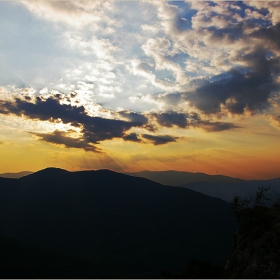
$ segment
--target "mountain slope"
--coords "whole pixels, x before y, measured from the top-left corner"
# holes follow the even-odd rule
[[[24,242],[20,240],[0,236],[0,248],[1,260],[0,264],[1,278],[26,279],[69,279],[81,278],[85,279],[90,278],[92,279],[97,278],[112,278],[117,273],[109,268],[96,265],[88,261],[63,255],[53,251]]]
[[[238,226],[228,203],[187,189],[164,186],[146,179],[126,175],[107,170],[72,172],[55,169],[46,169],[18,179],[7,179],[1,178],[0,193],[0,234],[19,239],[55,250],[62,253],[89,260],[95,263],[112,267],[120,272],[116,277],[123,278],[151,278],[159,276],[160,269],[168,269],[179,272],[189,257],[204,259],[224,264],[232,245],[232,236]]]
[[[186,188],[214,197],[220,198],[228,202],[231,202],[235,196],[239,196],[243,197],[252,195],[257,192],[259,187],[270,187],[270,191],[267,193],[268,197],[274,201],[280,197],[280,179],[272,179],[270,180],[255,180],[243,181],[235,183],[225,183],[203,182],[197,182],[181,185],[179,186]]]
[[[169,170],[171,171],[143,171],[131,173],[126,173],[129,175],[146,178],[153,181],[157,182],[161,184],[172,186],[176,186],[185,184],[193,182],[216,182],[216,183],[220,182],[227,183],[239,182],[244,181],[238,178],[234,178],[222,175],[210,175],[203,173],[197,173]]]
[[[13,173],[9,173],[11,172],[5,173],[0,174],[0,177],[7,178],[18,178],[32,174],[34,172],[28,171],[21,171],[23,172]]]

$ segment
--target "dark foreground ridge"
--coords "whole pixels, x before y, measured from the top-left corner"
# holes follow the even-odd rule
[[[46,248],[44,248],[12,238],[0,237],[1,263],[0,262],[1,279],[55,279],[65,279],[74,278],[85,279],[94,277],[97,278],[113,278],[116,272],[111,270],[110,267],[101,266],[85,260],[74,257],[67,256]]]
[[[108,170],[70,172],[55,168],[48,168],[18,179],[0,178],[0,235],[22,241],[78,259],[82,259],[101,269],[92,272],[91,278],[155,278],[160,277],[160,271],[167,269],[171,272],[181,271],[189,258],[199,259],[225,265],[233,242],[233,234],[238,226],[229,204],[220,199],[214,198],[183,188],[175,188],[159,184],[144,178],[130,176]],[[70,273],[66,278],[73,278]],[[108,277],[108,271],[113,273]]]
[[[259,279],[280,279],[280,268],[279,264],[280,258],[280,200],[279,195],[276,202],[270,207],[268,206],[271,199],[268,195],[270,191],[270,187],[261,187],[256,193],[254,197],[247,198],[235,197],[231,204],[240,226],[239,230],[235,233],[234,246],[229,256],[225,271],[228,278]]]
[[[227,277],[235,279],[280,279],[280,269],[279,265],[280,257],[280,209],[279,205],[276,207],[269,208],[263,207],[255,208],[250,210],[251,212],[250,222],[245,225],[241,225],[240,229],[235,234],[234,248],[230,254],[228,264],[227,262],[226,271]]]

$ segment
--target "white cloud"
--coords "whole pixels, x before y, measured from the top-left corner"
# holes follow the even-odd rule
[[[181,30],[178,25],[178,20],[179,22],[181,18],[179,15],[179,10],[177,6],[171,4],[164,1],[156,1],[151,3],[156,6],[158,13],[159,22],[166,35],[171,38],[179,37],[185,33]]]
[[[98,59],[102,59],[108,61],[114,61],[114,53],[120,50],[120,49],[112,44],[109,39],[99,39],[95,36],[91,36],[91,38],[87,39],[75,34],[69,32],[65,34],[70,44],[70,45],[74,50],[78,50],[82,54],[86,56],[92,57],[96,57]]]
[[[141,27],[143,30],[144,31],[150,32],[152,34],[150,35],[157,34],[160,30],[160,26],[152,25],[148,24],[144,24],[142,25],[141,26]]]
[[[110,1],[52,1],[34,1],[23,1],[22,3],[33,13],[39,17],[54,22],[62,22],[75,27],[82,27],[88,24],[103,21],[110,21],[104,12],[104,10],[111,10],[113,7],[113,3]]]
[[[49,34],[49,49],[43,48],[36,55],[28,50],[49,33],[43,32],[37,40],[27,46],[16,64],[13,60],[12,54],[7,55],[7,61],[11,61],[12,67],[20,70],[30,83],[29,88],[34,88],[34,93],[46,94],[55,90],[62,93],[75,92],[88,104],[101,102],[106,108],[145,109],[145,103],[148,109],[159,108],[163,110],[171,108],[175,110],[181,106],[188,106],[185,100],[180,100],[179,95],[198,87],[205,81],[216,79],[221,75],[236,68],[250,68],[252,64],[244,58],[254,52],[258,45],[273,52],[272,56],[277,57],[277,43],[269,42],[260,36],[252,36],[253,32],[258,31],[263,27],[261,23],[277,22],[278,3],[246,1],[248,5],[244,11],[244,5],[238,2],[218,1],[211,2],[203,1],[188,1],[182,9],[178,2],[154,1],[143,1],[135,3],[124,1],[117,2],[89,1],[25,1],[16,5],[27,8],[29,17],[39,23],[47,30],[52,30]],[[29,64],[18,67],[24,57],[28,57]],[[255,8],[265,7],[268,13]],[[31,42],[32,37],[29,33],[27,41]],[[55,30],[55,39],[51,35]],[[15,37],[12,46],[17,42]]]
[[[270,13],[267,15],[267,19],[269,19],[273,22],[271,23],[275,25],[279,22],[280,22],[280,5],[279,1],[244,1],[244,3],[252,7],[254,7],[258,9],[262,9],[265,8]]]
[[[142,48],[147,56],[153,58],[155,62],[155,69],[162,70],[167,70],[172,71],[177,83],[182,84],[186,83],[188,81],[188,77],[184,74],[183,70],[178,63],[176,63],[170,59],[169,60],[168,56],[170,52],[169,49],[171,46],[171,41],[164,37],[162,38],[156,37],[158,38],[152,38],[148,39],[146,43],[142,46]]]
[[[245,8],[246,19],[259,19],[266,20],[267,18],[268,17],[263,15],[257,11],[252,11],[251,9],[247,8],[246,10]]]

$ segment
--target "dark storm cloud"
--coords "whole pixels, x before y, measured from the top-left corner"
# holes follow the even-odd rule
[[[129,119],[129,121],[136,123],[139,125],[143,125],[147,123],[148,121],[147,117],[145,117],[145,116],[138,113],[126,111],[127,110],[119,112],[118,113],[119,115],[128,119]]]
[[[141,126],[147,122],[147,118],[139,114],[126,112],[126,116],[132,121],[127,121],[111,119],[106,119],[99,117],[92,117],[87,114],[83,106],[77,107],[72,107],[74,106],[59,103],[60,96],[54,96],[45,100],[39,97],[36,98],[36,102],[34,103],[22,99],[16,98],[14,102],[6,101],[0,101],[0,113],[5,114],[11,114],[21,116],[25,116],[32,119],[38,119],[38,120],[55,122],[60,120],[64,123],[69,123],[74,126],[81,127],[81,131],[85,142],[73,138],[73,142],[69,142],[71,138],[57,132],[51,134],[41,135],[41,140],[59,144],[64,144],[68,147],[73,146],[76,140],[78,146],[84,149],[91,149],[90,146],[82,146],[88,143],[99,143],[99,141],[108,140],[115,138],[121,138],[126,134],[124,133],[132,127]]]
[[[250,34],[250,37],[264,40],[265,44],[269,44],[275,47],[279,50],[280,48],[280,23],[277,24],[272,26],[266,27],[261,28],[255,31]]]
[[[209,132],[213,132],[227,130],[235,128],[236,128],[240,127],[233,124],[234,123],[224,122],[213,122],[206,120],[202,120],[199,114],[194,112],[190,112],[189,114],[186,114],[174,112],[169,112],[165,113],[158,113],[150,114],[157,119],[158,123],[162,126],[169,127],[173,127],[171,126],[175,125],[182,128],[190,127],[191,126],[196,127],[200,127],[204,129]]]
[[[164,113],[152,114],[157,120],[158,123],[163,126],[167,127],[171,127],[174,125],[179,126],[177,127],[185,128],[188,124],[188,119],[187,121],[188,116],[189,115],[175,112],[166,112],[168,113]]]
[[[280,23],[267,27],[259,27],[256,31],[256,22],[245,21],[237,23],[231,24],[224,28],[218,28],[214,26],[208,27],[207,30],[200,30],[199,35],[207,37],[208,42],[214,44],[229,45],[234,44],[240,40],[248,43],[252,42],[251,46],[254,50],[249,53],[245,54],[241,52],[234,57],[230,58],[231,62],[243,65],[245,66],[237,70],[228,71],[232,78],[226,79],[222,79],[217,76],[214,82],[207,82],[203,79],[203,84],[197,86],[195,91],[189,94],[185,94],[185,99],[190,101],[190,104],[207,114],[215,114],[221,112],[221,107],[225,107],[230,113],[237,114],[243,114],[246,109],[252,113],[254,113],[264,108],[268,105],[268,99],[271,91],[277,87],[273,82],[273,77],[280,73],[280,68],[279,57],[273,52],[280,49]],[[242,50],[247,52],[249,48]]]
[[[233,70],[229,72],[231,77],[214,82],[208,82],[204,85],[197,88],[194,92],[185,94],[185,99],[190,101],[190,105],[194,106],[206,114],[215,114],[221,112],[222,104],[230,113],[237,114],[243,114],[247,110],[254,113],[268,105],[268,100],[273,84],[273,74],[279,73],[279,59],[267,59],[265,51],[263,48],[259,48],[254,51],[246,55],[242,55],[242,61],[247,63],[250,70],[243,69],[243,71]]]
[[[89,142],[98,143],[99,141],[108,140],[115,138],[119,138],[123,137],[124,133],[132,127],[134,126],[138,126],[138,124],[137,123],[121,121],[121,120],[104,119],[99,117],[93,117],[88,120],[89,121],[83,123],[83,127],[82,131],[85,137]]]
[[[161,135],[159,136],[146,134],[142,134],[142,137],[153,142],[154,145],[160,145],[165,144],[171,142],[176,142],[177,137],[175,137],[168,135]]]
[[[25,116],[34,119],[42,120],[61,119],[65,123],[70,123],[73,121],[82,122],[87,116],[85,115],[85,111],[84,107],[73,107],[70,105],[63,104],[63,105],[59,103],[59,98],[55,97],[49,98],[45,100],[39,97],[36,97],[36,103],[29,102],[29,100],[25,98],[25,100],[20,99],[16,97],[14,102],[6,101],[0,101],[0,112],[4,111],[4,113],[8,114],[12,114],[20,116]]]
[[[234,123],[222,122],[217,122],[201,121],[198,126],[204,129],[209,132],[217,132],[231,129],[235,128],[239,128],[240,127],[233,124]]]
[[[140,142],[142,141],[138,138],[136,133],[131,133],[128,135],[123,136],[123,139],[126,141]]]
[[[168,112],[156,113],[151,114],[147,117],[135,112],[124,111],[116,113],[116,116],[121,116],[129,121],[114,119],[106,119],[99,117],[90,117],[83,106],[77,107],[65,104],[59,104],[62,98],[59,94],[48,98],[36,97],[33,103],[30,98],[15,98],[14,102],[10,101],[0,101],[0,113],[5,114],[10,114],[20,116],[24,116],[31,119],[35,119],[57,123],[61,122],[66,123],[79,128],[81,136],[77,138],[72,137],[70,133],[72,131],[62,132],[57,130],[51,133],[33,133],[42,141],[63,146],[69,148],[79,148],[88,151],[97,152],[101,151],[94,145],[106,140],[110,140],[114,138],[121,138],[125,141],[142,142],[141,138],[138,138],[137,133],[125,133],[133,127],[152,128],[155,133],[156,129],[153,125],[149,123],[148,117],[154,117],[161,126],[170,127],[174,125],[183,128],[190,126],[202,127],[208,131],[220,131],[236,127],[229,123],[213,123],[201,120],[200,115],[193,112],[186,114],[179,113],[172,111]],[[162,145],[171,142],[175,142],[179,138],[168,135],[158,135],[142,134],[142,138],[149,140],[155,145]]]
[[[57,131],[55,131],[51,133],[31,133],[37,136],[43,141],[48,142],[59,145],[62,145],[68,148],[81,148],[85,150],[86,151],[90,151],[97,152],[100,150],[94,146],[86,141],[87,140],[74,138],[67,136],[67,133],[56,130]]]

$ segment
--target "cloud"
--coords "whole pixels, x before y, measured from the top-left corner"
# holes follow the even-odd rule
[[[85,138],[90,142],[95,143],[99,143],[99,141],[109,140],[115,138],[119,138],[123,137],[124,133],[132,127],[134,126],[138,126],[139,125],[135,123],[131,123],[119,120],[106,119],[98,117],[93,117],[88,121],[84,123],[83,122],[83,126],[82,133],[83,133]]]
[[[253,31],[250,35],[251,38],[253,38],[261,40],[266,48],[268,48],[271,50],[275,49],[279,51],[280,49],[280,23],[276,23],[278,24],[272,26],[259,28],[258,30]]]
[[[255,113],[269,105],[268,101],[273,84],[273,73],[279,73],[279,59],[267,59],[266,54],[264,49],[262,47],[242,56],[242,60],[248,65],[249,69],[247,68],[239,70],[233,69],[227,73],[231,76],[223,79],[219,78],[219,80],[212,82],[206,81],[204,85],[196,88],[194,92],[186,93],[184,98],[191,103],[190,104],[206,114],[217,114],[221,112],[223,108],[233,114],[244,114],[246,110],[251,113]]]
[[[136,133],[130,133],[130,134],[123,136],[123,139],[126,141],[140,142],[142,141],[138,138]]]
[[[57,131],[50,134],[35,134],[41,137],[41,140],[53,143],[63,144],[67,147],[79,147],[84,149],[91,150],[93,146],[89,143],[97,144],[101,141],[108,140],[115,138],[121,138],[125,136],[125,132],[132,128],[141,126],[147,122],[147,118],[136,113],[122,112],[121,114],[126,116],[131,121],[127,121],[112,119],[108,119],[100,117],[93,117],[88,115],[84,107],[84,106],[75,107],[67,104],[60,104],[60,94],[46,99],[36,96],[34,104],[28,98],[26,99],[15,98],[15,102],[9,101],[0,101],[0,114],[10,114],[20,116],[24,116],[33,119],[52,122],[56,121],[60,121],[65,124],[70,124],[74,127],[80,128],[80,131],[83,135],[82,140],[68,137],[65,133]]]
[[[268,17],[254,10],[253,12],[252,10],[247,8],[248,9],[245,9],[246,19],[259,19],[266,20],[267,18]]]
[[[131,122],[136,123],[140,126],[141,126],[147,123],[148,122],[148,118],[145,116],[141,114],[133,112],[127,111],[129,110],[125,110],[123,111],[119,111],[118,114],[120,116]]]
[[[74,50],[79,50],[80,53],[85,56],[94,57],[100,60],[104,60],[108,62],[114,62],[114,58],[113,54],[120,50],[120,49],[112,44],[109,39],[99,38],[95,36],[87,34],[88,35],[84,38],[79,35],[78,35],[71,33],[66,33],[65,36],[69,42],[70,47]]]
[[[215,122],[205,121],[201,121],[198,126],[204,129],[208,132],[217,132],[231,129],[235,128],[239,128],[241,126],[237,126],[232,123],[224,122]]]
[[[280,115],[270,115],[272,114],[268,115],[269,120],[270,118],[271,124],[271,125],[280,130]]]
[[[250,1],[244,1],[245,4],[249,6],[254,7],[260,10],[263,9],[267,9],[268,13],[268,16],[267,16],[272,22],[272,24],[276,24],[279,23],[280,19],[280,3],[277,1],[254,1],[248,0]]]
[[[188,114],[179,113],[175,112],[167,112],[165,113],[157,113],[152,114],[157,120],[158,123],[162,126],[169,127],[173,127],[171,126],[175,125],[181,128],[184,128],[188,126],[188,122],[187,117],[188,119]]]
[[[202,120],[200,115],[194,112],[187,113],[167,112],[165,113],[154,113],[150,115],[154,117],[155,117],[157,121],[161,126],[170,127],[174,126],[175,125],[181,128],[194,127],[199,127],[204,129],[208,132],[215,132],[227,130],[235,128],[239,128],[241,126],[237,126],[232,123],[228,122],[215,122],[208,120]]]
[[[279,94],[280,54],[280,4],[276,2],[233,1],[206,1],[176,2],[147,1],[136,3],[122,1],[118,2],[88,1],[25,1],[15,4],[18,14],[14,13],[8,25],[13,26],[13,30],[7,28],[6,48],[3,53],[3,57],[13,70],[20,73],[19,77],[29,77],[26,81],[34,91],[29,93],[29,97],[7,97],[5,101],[0,101],[0,112],[4,118],[8,115],[22,116],[26,119],[45,121],[53,132],[36,135],[43,141],[68,147],[88,149],[102,141],[118,138],[129,141],[146,143],[150,141],[156,145],[174,142],[177,138],[170,135],[156,135],[159,129],[173,128],[173,132],[164,132],[177,135],[174,128],[188,129],[190,127],[200,127],[208,132],[223,131],[238,128],[229,119],[235,115],[262,113],[263,109],[270,110],[272,95]],[[66,98],[53,94],[54,90],[67,94],[75,93],[77,97]],[[70,132],[65,132],[67,126],[80,132],[80,137],[73,138]],[[17,73],[12,73],[3,83],[8,84]],[[141,128],[142,135],[134,132],[133,127]],[[215,121],[217,116],[226,118],[219,122]],[[14,46],[20,46],[16,51],[18,55],[14,55]],[[275,108],[269,113],[279,115]],[[38,23],[36,27],[29,25],[34,22]],[[55,128],[49,122],[57,123]],[[20,17],[15,16],[24,11]],[[63,127],[64,131],[56,130]]]
[[[85,111],[84,107],[73,107],[70,105],[64,104],[60,104],[59,101],[60,95],[54,96],[45,100],[41,97],[37,96],[34,103],[30,102],[29,99],[31,97],[26,97],[25,99],[15,98],[14,102],[8,101],[0,101],[0,112],[3,114],[13,114],[19,116],[23,115],[32,119],[46,120],[57,119],[61,119],[63,123],[80,122],[86,118]]]
[[[174,88],[174,84],[170,83],[170,81],[159,79],[155,73],[154,74],[155,68],[153,64],[143,61],[135,59],[131,60],[131,65],[128,65],[127,68],[133,75],[141,76],[143,77],[153,85],[158,88],[160,88],[164,90],[171,90]],[[156,67],[159,69],[165,69],[165,67],[163,66],[159,66],[156,59]]]
[[[171,41],[168,39],[164,37],[155,37],[157,38],[152,38],[148,39],[144,45],[143,44],[142,48],[147,56],[153,58],[155,62],[155,69],[162,70],[166,70],[171,71],[176,80],[177,83],[182,84],[186,83],[189,79],[188,78],[179,64],[175,62],[171,59],[172,55],[172,52],[170,51],[171,45]]]
[[[39,137],[41,141],[49,142],[53,144],[62,145],[68,148],[81,148],[85,150],[86,151],[97,152],[101,151],[99,149],[87,141],[81,138],[74,138],[67,136],[67,132],[63,132],[57,130],[51,133],[30,133]]]
[[[165,32],[167,34],[172,38],[175,37],[180,37],[184,34],[184,30],[181,26],[186,26],[188,23],[188,21],[182,19],[179,12],[179,8],[171,3],[168,3],[164,1],[153,1],[155,2],[151,2],[151,4],[155,5],[157,9],[158,13],[159,23],[160,23],[162,28]]]
[[[142,134],[142,137],[153,142],[154,145],[162,145],[171,142],[176,142],[176,139],[179,137],[175,137],[168,135],[154,135],[146,134]]]
[[[22,2],[30,11],[38,16],[38,17],[46,19],[53,22],[62,22],[72,26],[78,27],[82,27],[87,24],[92,23],[98,22],[104,20],[108,20],[110,23],[110,19],[104,14],[104,10],[113,8],[113,4],[108,1],[80,1],[76,2],[72,1],[39,1],[31,1],[26,2]]]

